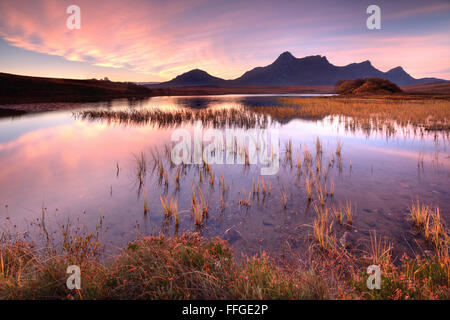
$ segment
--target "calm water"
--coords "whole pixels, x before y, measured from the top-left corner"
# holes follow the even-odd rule
[[[334,157],[338,140],[342,143],[342,168],[335,163],[328,170],[328,180],[335,183],[335,195],[327,198],[327,205],[337,205],[351,200],[355,213],[352,233],[357,241],[365,241],[372,229],[387,237],[400,250],[408,251],[419,243],[408,220],[410,203],[418,197],[426,203],[440,207],[442,218],[448,224],[450,220],[450,154],[448,148],[448,136],[444,133],[416,135],[410,130],[399,130],[391,136],[382,131],[369,133],[358,130],[349,131],[337,118],[317,121],[294,119],[282,122],[269,121],[269,127],[278,130],[280,137],[280,169],[278,174],[264,177],[266,183],[271,183],[271,193],[265,196],[251,196],[250,207],[239,206],[239,200],[247,198],[252,189],[252,180],[259,177],[260,165],[211,165],[215,180],[212,187],[207,174],[203,173],[203,182],[199,182],[199,168],[188,166],[182,171],[179,190],[175,186],[176,166],[170,167],[170,162],[164,155],[164,145],[170,145],[174,127],[153,124],[137,125],[126,125],[99,120],[92,121],[75,117],[73,111],[97,108],[112,110],[152,109],[175,110],[182,108],[237,108],[244,111],[248,106],[277,105],[277,96],[241,95],[202,97],[160,97],[139,101],[118,100],[106,103],[73,104],[73,110],[47,112],[11,118],[0,118],[0,224],[4,232],[27,231],[34,232],[33,224],[41,218],[44,210],[49,230],[58,230],[58,226],[69,221],[93,231],[103,216],[103,240],[111,247],[120,247],[140,234],[176,233],[199,230],[194,224],[191,212],[192,184],[200,185],[209,206],[209,216],[200,231],[206,236],[226,236],[237,250],[254,253],[264,250],[277,253],[284,247],[301,250],[311,238],[314,210],[306,195],[305,173],[298,175],[295,161],[298,155],[303,159],[303,151],[306,146],[315,159],[317,137],[321,140],[323,147],[322,164],[325,168]],[[165,220],[159,196],[175,197],[180,213],[180,222],[178,230],[173,221]],[[152,161],[151,151],[159,148],[169,180],[168,188],[161,183]],[[136,156],[142,152],[146,154],[147,174],[140,188],[136,176]],[[290,138],[293,143],[293,167],[284,160],[284,145]],[[227,186],[224,196],[225,209],[221,210],[222,189],[219,180],[223,173]],[[281,202],[282,190],[287,192],[287,208],[283,209]],[[336,226],[339,237],[349,228]],[[418,164],[419,154],[423,155],[423,166]],[[144,214],[144,201],[149,205],[148,213]],[[192,124],[185,124],[182,128],[192,130]]]

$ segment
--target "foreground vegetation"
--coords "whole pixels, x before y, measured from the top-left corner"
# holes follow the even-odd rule
[[[100,258],[98,241],[91,234],[84,237],[75,237],[61,248],[49,247],[38,249],[31,243],[20,241],[3,243],[0,253],[0,299],[7,299],[449,299],[449,273],[448,242],[446,256],[435,255],[411,258],[403,257],[399,265],[394,265],[391,260],[390,249],[383,246],[381,240],[372,241],[371,255],[357,258],[343,248],[324,249],[313,243],[306,261],[293,259],[293,263],[278,264],[265,254],[237,259],[226,242],[218,238],[207,240],[196,233],[172,237],[157,236],[145,237],[131,243],[112,259],[104,261]],[[368,290],[366,284],[366,267],[372,264],[378,264],[382,271],[381,290]],[[81,268],[81,290],[69,290],[66,286],[66,267],[76,264]]]

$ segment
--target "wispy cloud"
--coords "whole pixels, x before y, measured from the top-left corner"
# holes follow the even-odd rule
[[[395,30],[385,30],[377,36],[365,30],[365,8],[345,2],[338,6],[328,1],[316,4],[309,1],[209,1],[205,0],[177,1],[154,0],[150,1],[99,1],[77,0],[76,4],[81,7],[81,30],[70,30],[66,29],[66,8],[74,1],[31,0],[0,1],[0,36],[12,46],[49,55],[61,56],[70,61],[84,62],[89,65],[120,69],[146,75],[151,80],[169,79],[192,68],[201,68],[215,75],[227,78],[237,77],[249,68],[270,63],[281,51],[290,50],[297,55],[310,54],[325,54],[338,63],[369,59],[381,67],[402,65],[415,76],[420,76],[427,72],[437,72],[447,66],[450,46],[449,41],[442,37],[442,30],[425,38],[425,44],[420,38],[400,40]],[[447,3],[422,4],[409,8],[407,2],[403,2],[407,9],[388,14],[389,20],[449,9]],[[415,60],[412,55],[407,52],[413,53],[419,58]]]

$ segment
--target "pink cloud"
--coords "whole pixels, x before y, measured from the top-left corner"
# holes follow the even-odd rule
[[[81,9],[81,30],[70,30],[66,29],[66,9],[73,1],[32,0],[0,1],[0,36],[13,46],[45,54],[60,56],[71,61],[82,61],[92,65],[116,68],[145,75],[151,80],[166,80],[195,67],[203,69],[214,75],[226,78],[234,78],[251,68],[270,63],[283,51],[290,50],[298,56],[320,54],[328,56],[332,63],[345,64],[361,60],[371,60],[376,67],[387,69],[401,65],[416,78],[432,74],[450,78],[448,73],[438,73],[448,67],[450,47],[448,39],[442,34],[420,37],[401,38],[393,36],[392,32],[382,32],[379,37],[369,34],[357,37],[350,31],[364,22],[364,10],[360,19],[355,18],[354,12],[325,5],[319,10],[308,3],[281,2],[276,4],[267,1],[215,2],[204,0],[182,1],[129,1],[125,4],[121,1],[100,1],[76,0]],[[397,14],[410,15],[447,10],[448,4],[438,4],[405,10]]]

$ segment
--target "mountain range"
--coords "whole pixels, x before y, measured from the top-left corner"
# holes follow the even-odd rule
[[[283,86],[302,85],[306,86],[327,85],[333,85],[340,80],[351,80],[359,78],[375,77],[389,80],[401,86],[433,82],[448,82],[447,80],[432,78],[422,78],[418,79],[414,78],[410,75],[400,66],[385,72],[376,69],[369,60],[358,63],[354,63],[344,66],[336,66],[330,63],[325,56],[316,55],[299,58],[294,57],[290,52],[283,52],[272,64],[262,67],[258,67],[246,72],[238,78],[231,80],[227,80],[213,76],[202,70],[195,69],[182,74],[169,81],[156,84],[149,84],[146,86],[155,88],[186,87],[213,86],[219,87],[234,86]]]

